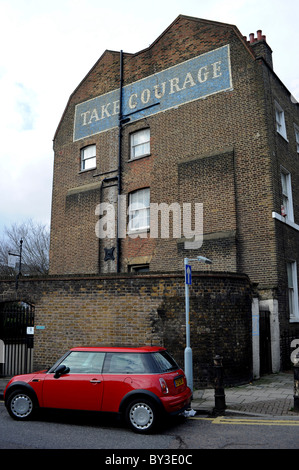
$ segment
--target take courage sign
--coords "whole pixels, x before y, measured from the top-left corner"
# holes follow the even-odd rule
[[[130,84],[123,88],[123,108],[122,113],[123,117],[129,116],[131,122],[183,105],[189,102],[204,98],[217,93],[232,90],[232,86],[229,44],[220,48],[198,56],[182,63]],[[76,105],[75,111],[74,130],[74,141],[103,132],[118,126],[120,109],[120,90],[118,89]]]

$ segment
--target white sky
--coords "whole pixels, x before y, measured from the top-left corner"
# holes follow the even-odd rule
[[[0,158],[0,238],[4,227],[30,218],[43,223],[50,223],[53,157],[52,142],[56,129],[69,97],[79,83],[106,49],[134,53],[147,47],[181,14],[228,23],[236,25],[244,37],[261,29],[273,51],[274,70],[295,98],[299,101],[299,69],[298,58],[299,30],[298,26],[299,0],[199,0],[151,0],[145,3],[138,0],[17,0],[0,0],[0,17],[1,21],[0,36],[1,49],[0,58],[0,131],[1,135]]]

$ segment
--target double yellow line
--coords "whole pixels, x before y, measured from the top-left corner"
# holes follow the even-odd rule
[[[220,416],[215,418],[209,418],[193,417],[188,419],[211,421],[212,424],[223,424],[246,425],[250,425],[271,426],[299,426],[299,420],[284,420],[286,419],[279,420],[265,419],[243,418],[233,418]]]

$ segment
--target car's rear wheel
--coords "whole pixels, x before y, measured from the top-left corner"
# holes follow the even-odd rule
[[[139,398],[129,403],[126,409],[126,419],[127,423],[133,431],[140,433],[148,433],[152,431],[157,425],[158,417],[156,408],[153,402],[149,400],[143,398]]]
[[[9,397],[7,401],[7,409],[11,417],[17,420],[27,420],[31,419],[34,413],[35,409],[35,405],[34,400],[30,393],[24,390],[19,389],[12,392]]]

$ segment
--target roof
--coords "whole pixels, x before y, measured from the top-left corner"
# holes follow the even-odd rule
[[[99,347],[76,347],[71,349],[70,351],[91,352],[108,352],[133,353],[149,353],[154,352],[163,351],[166,349],[165,348],[158,346],[152,346],[130,347],[114,347],[110,346],[106,347],[103,346]]]

